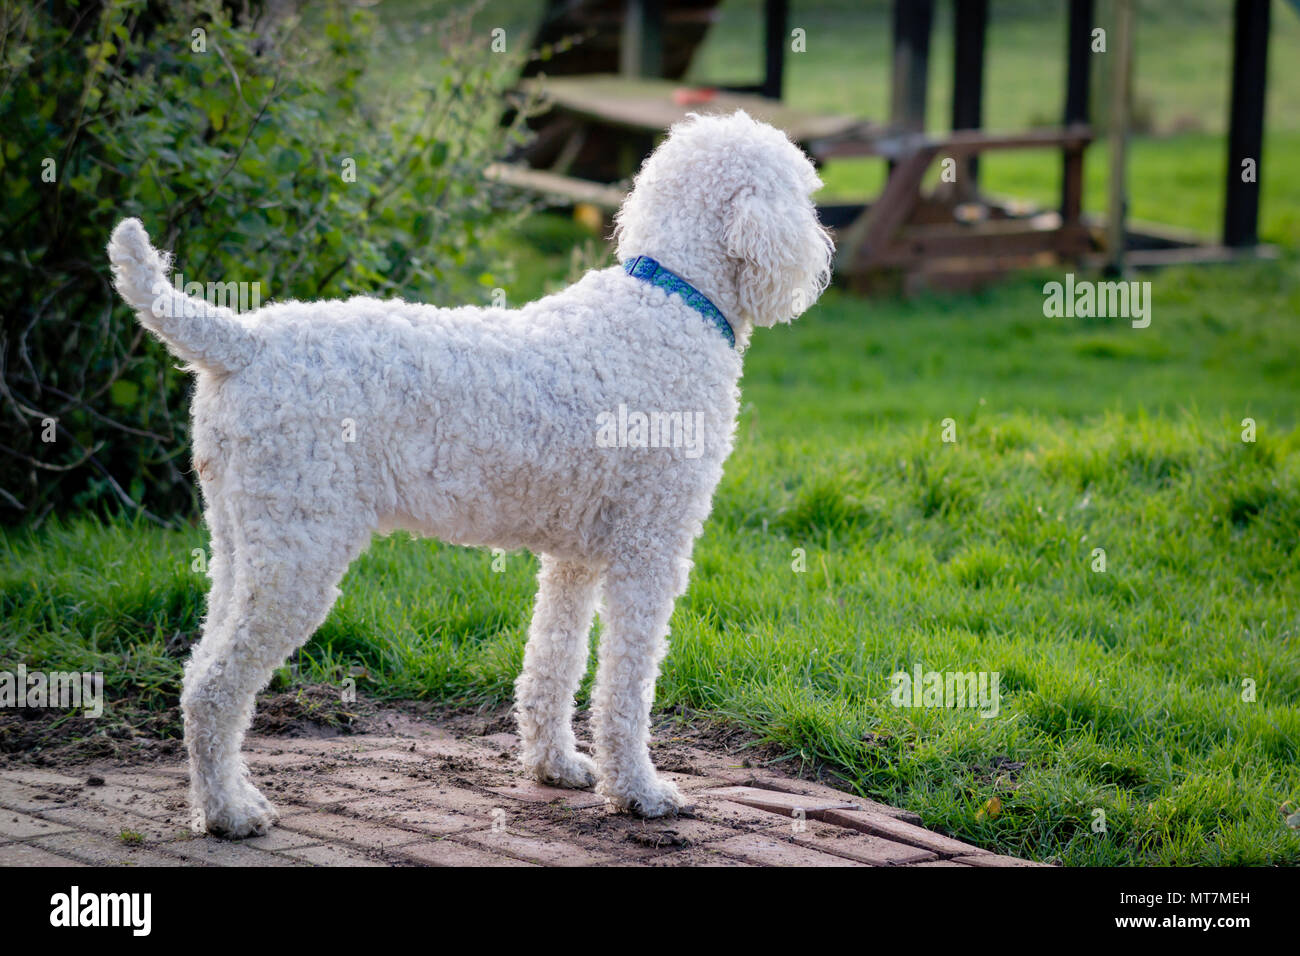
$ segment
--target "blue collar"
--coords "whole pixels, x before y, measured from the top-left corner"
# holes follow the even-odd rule
[[[623,267],[628,275],[644,280],[670,294],[678,294],[688,306],[696,310],[714,325],[734,350],[735,344],[734,331],[720,311],[709,299],[678,275],[664,267],[653,258],[646,256],[638,256],[624,262]]]

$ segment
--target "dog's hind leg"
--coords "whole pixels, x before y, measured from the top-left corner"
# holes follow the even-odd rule
[[[516,715],[521,738],[521,759],[528,774],[543,782],[570,788],[588,788],[596,783],[592,760],[577,751],[572,725],[574,696],[586,668],[588,656],[588,637],[595,609],[600,574],[590,567],[542,555],[539,587],[524,656],[523,670],[516,683]]]
[[[207,505],[204,516],[211,536],[207,568],[210,582],[200,640],[193,648],[185,665],[182,698],[186,735],[190,753],[190,803],[195,812],[195,828],[202,831],[204,825],[202,808],[210,804],[210,784],[218,778],[196,751],[194,743],[201,718],[191,719],[188,712],[197,687],[208,685],[212,678],[213,662],[225,655],[239,605],[235,556],[238,530],[231,517],[228,505],[212,482],[204,481],[202,485]]]
[[[284,520],[270,521],[266,511],[237,506],[233,531],[234,589],[227,622],[208,620],[204,640],[187,665],[182,696],[186,743],[190,758],[191,792],[198,827],[217,835],[237,838],[265,832],[276,817],[272,807],[251,783],[239,751],[251,721],[255,696],[286,657],[306,640],[325,617],[338,593],[336,585],[365,542],[366,534],[355,516],[304,516],[284,507]]]
[[[604,578],[603,628],[593,701],[592,727],[599,782],[598,790],[620,808],[652,818],[675,812],[686,804],[674,783],[657,775],[649,754],[650,716],[659,664],[666,653],[668,624],[676,597],[685,589],[690,566],[685,557],[652,553],[629,555],[612,562]]]
[[[202,639],[193,650],[191,660],[200,660],[214,652],[220,645],[230,626],[235,601],[234,544],[234,528],[224,502],[205,483],[204,492],[209,503],[205,510],[205,519],[210,535],[209,554],[207,558],[207,571],[210,581],[202,632]]]

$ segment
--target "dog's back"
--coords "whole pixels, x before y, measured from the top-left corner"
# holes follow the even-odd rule
[[[117,228],[110,248],[120,288],[144,321],[200,377],[194,403],[194,459],[203,481],[273,491],[296,488],[304,506],[345,496],[380,531],[401,528],[456,543],[563,553],[590,553],[628,522],[704,520],[711,491],[731,446],[739,359],[688,307],[614,268],[590,273],[575,285],[518,309],[436,306],[373,298],[272,304],[243,315],[213,309],[170,288],[166,261],[129,220]],[[699,498],[698,515],[682,515],[681,502]],[[146,286],[151,309],[141,308]]]

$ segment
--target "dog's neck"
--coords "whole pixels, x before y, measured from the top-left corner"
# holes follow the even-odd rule
[[[647,248],[639,248],[631,255],[619,254],[623,261],[637,255],[648,256],[678,275],[710,300],[724,316],[734,332],[736,350],[743,351],[748,345],[753,329],[752,323],[743,317],[735,284],[734,266],[722,255],[715,258],[692,257],[688,260],[672,250],[647,244]]]

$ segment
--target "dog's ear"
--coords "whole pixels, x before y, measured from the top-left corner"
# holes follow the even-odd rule
[[[806,196],[779,188],[761,193],[747,186],[733,198],[726,213],[725,240],[728,256],[735,260],[737,290],[744,317],[756,325],[767,327],[790,321],[812,305],[828,284],[833,244],[828,232],[818,221],[814,207]]]

